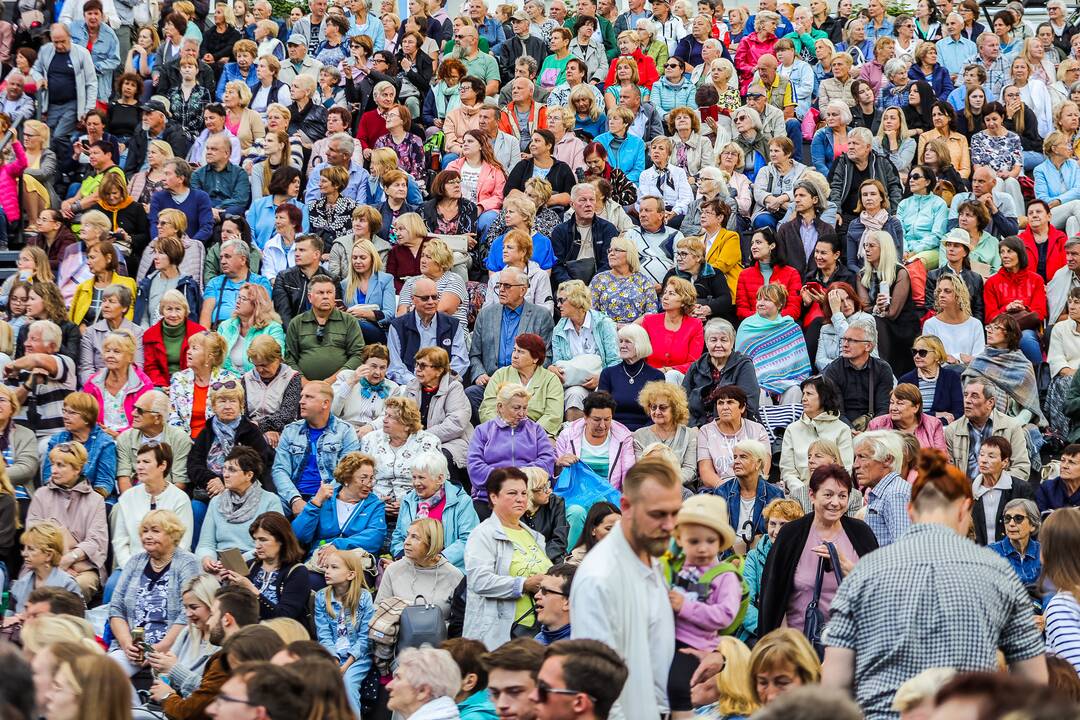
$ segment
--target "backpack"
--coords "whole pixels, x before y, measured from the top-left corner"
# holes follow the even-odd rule
[[[729,625],[717,633],[722,636],[735,634],[741,627],[750,603],[750,590],[742,571],[742,557],[730,555],[716,565],[705,572],[696,583],[684,589],[696,593],[699,598],[707,598],[711,592],[711,584],[716,578],[725,573],[735,573],[739,578],[741,589],[739,609]],[[673,587],[676,578],[683,565],[685,558],[682,554],[669,551],[660,559],[665,580],[669,587]]]
[[[368,636],[372,646],[372,655],[375,666],[381,675],[390,675],[395,658],[400,625],[401,614],[409,604],[405,599],[398,597],[392,597],[378,603],[373,616],[369,624]]]

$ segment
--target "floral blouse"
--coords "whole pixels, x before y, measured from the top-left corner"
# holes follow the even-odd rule
[[[168,95],[173,121],[183,127],[191,136],[198,136],[204,128],[203,113],[206,106],[214,101],[210,91],[200,84],[196,84],[188,98],[184,98],[182,88],[178,86],[171,89]]]
[[[168,420],[169,424],[182,428],[186,432],[191,433],[191,414],[194,401],[195,385],[194,370],[187,368],[171,376],[169,394],[172,409]],[[212,372],[210,380],[211,384],[218,381],[231,380],[240,380],[239,376],[222,368]],[[209,401],[206,405],[206,419],[208,422],[214,414]]]
[[[412,489],[412,463],[421,452],[441,452],[441,442],[435,435],[422,430],[409,436],[401,447],[394,448],[385,432],[380,428],[366,434],[360,443],[360,451],[373,457],[376,462],[376,473],[373,490],[381,500],[392,496],[399,501]]]
[[[973,165],[987,165],[995,172],[1003,170],[1007,171],[1018,165],[1023,165],[1021,140],[1015,132],[1007,131],[1004,137],[992,137],[984,131],[976,133],[972,138],[971,145],[971,160]]]
[[[340,194],[335,205],[330,206],[325,197],[321,197],[310,206],[309,221],[311,231],[321,237],[329,245],[337,238],[350,232],[352,225],[352,215],[357,203],[352,199]]]
[[[424,150],[420,138],[412,133],[407,133],[401,144],[395,143],[389,132],[377,139],[374,145],[376,149],[386,147],[393,149],[397,155],[399,161],[398,167],[411,176],[421,186],[426,186],[426,167]]]
[[[640,271],[625,277],[618,277],[610,271],[604,271],[596,275],[589,285],[593,295],[593,308],[605,314],[618,324],[627,324],[649,313],[659,312],[659,306],[656,292],[649,278]]]

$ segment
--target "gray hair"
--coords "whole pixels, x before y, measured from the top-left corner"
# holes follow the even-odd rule
[[[426,474],[442,478],[445,482],[448,476],[448,465],[446,457],[440,452],[430,451],[420,453],[414,459],[411,466],[412,471]]]
[[[653,348],[648,333],[640,325],[634,324],[628,324],[617,330],[617,336],[620,340],[624,339],[628,340],[634,344],[636,351],[637,357],[641,359],[649,357],[652,353]]]
[[[984,400],[994,401],[996,396],[988,381],[980,377],[971,377],[964,382],[963,387],[964,391],[967,391],[971,386],[976,385],[980,386],[982,390],[981,394]]]
[[[874,141],[873,135],[869,129],[864,127],[859,127],[849,130],[848,135],[849,139],[855,137],[859,139],[867,145],[872,145]]]
[[[860,330],[864,333],[865,339],[870,341],[876,348],[878,336],[875,322],[864,318],[860,318],[851,322],[848,327],[851,330]]]
[[[130,288],[117,284],[106,287],[102,294],[102,299],[111,297],[116,298],[125,311],[131,307],[133,301],[133,297]]]
[[[731,322],[724,318],[713,317],[705,325],[702,337],[707,338],[714,334],[724,334],[734,339],[736,336],[736,331]]]
[[[908,69],[908,64],[905,60],[898,58],[894,58],[888,61],[887,61],[884,67],[884,73],[887,78],[901,72],[906,73]]]
[[[745,451],[757,459],[761,467],[759,471],[763,472],[770,458],[770,450],[765,444],[758,440],[747,439],[739,442],[732,448],[732,451],[739,450]]]
[[[538,64],[534,58],[528,55],[523,55],[515,61],[515,67],[522,66],[528,67],[528,74],[532,77],[536,76],[539,68]]]
[[[719,181],[722,179],[722,171],[718,168],[714,166],[708,166],[701,168],[698,175],[699,179],[705,179]]]
[[[850,106],[845,102],[841,100],[832,100],[826,104],[826,111],[830,110],[834,110],[838,112],[842,121],[845,125],[849,125],[852,121],[853,117]]]
[[[186,36],[182,39],[181,46],[192,44],[194,44],[197,48],[201,46],[201,44],[199,40],[193,37]],[[201,57],[197,60],[201,62]]]
[[[749,118],[752,127],[759,132],[763,129],[763,125],[761,115],[755,109],[748,106],[741,106],[732,113],[732,121],[735,122],[739,117],[744,116]]]
[[[777,12],[767,11],[759,11],[756,15],[755,23],[762,21],[771,21],[777,24],[780,24],[780,16]]]
[[[331,135],[329,144],[335,148],[338,152],[342,152],[351,157],[354,151],[355,145],[353,138],[347,133],[342,132]]]
[[[703,49],[707,47],[721,53],[723,47],[719,40],[714,38],[710,38],[703,43]]]
[[[872,448],[872,459],[885,464],[891,464],[893,472],[899,473],[901,469],[904,455],[904,442],[899,432],[892,430],[875,430],[862,433],[853,440],[855,449],[868,445]]]
[[[946,21],[950,20],[954,17],[960,20],[961,23],[963,23],[964,19],[962,15],[955,11],[950,13],[949,13],[945,19]]]
[[[1075,236],[1067,239],[1064,245],[1065,248],[1074,247],[1080,244],[1080,236]]]
[[[635,22],[635,28],[639,30],[644,30],[655,38],[657,33],[657,25],[651,20],[647,18],[641,18]]]
[[[170,403],[169,398],[164,392],[157,390],[150,390],[143,395],[148,398],[151,405],[151,411],[160,415],[163,422],[167,422],[170,409]]]
[[[61,328],[55,323],[49,320],[37,320],[30,323],[28,330],[28,334],[36,329],[39,333],[41,341],[45,343],[55,350],[61,346],[63,337]]]
[[[430,694],[429,701],[444,697],[454,698],[459,691],[462,681],[460,669],[448,651],[429,647],[407,648],[399,655],[396,673],[415,689],[427,688]]]
[[[1035,502],[1029,499],[1021,498],[1017,498],[1009,501],[1005,506],[1004,513],[1014,509],[1019,509],[1023,511],[1032,527],[1032,535],[1036,536],[1040,530],[1041,524],[1041,515],[1038,507]]]
[[[248,244],[241,239],[235,238],[226,241],[220,245],[220,252],[223,252],[227,249],[231,248],[235,250],[237,255],[242,256],[246,261],[250,262],[250,258],[251,250]]]
[[[579,182],[573,186],[570,193],[571,199],[573,201],[577,200],[580,196],[582,192],[589,191],[596,193],[596,187],[587,182]]]

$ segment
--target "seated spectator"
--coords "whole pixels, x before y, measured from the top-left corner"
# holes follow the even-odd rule
[[[872,232],[885,231],[893,240],[898,258],[904,247],[904,232],[902,222],[889,210],[896,205],[891,205],[881,181],[870,179],[862,182],[859,189],[860,198],[856,210],[857,214],[848,225],[847,234],[847,266],[854,272],[858,273],[865,264],[865,259],[860,250],[864,236]]]
[[[1032,587],[1040,577],[1042,568],[1040,542],[1035,539],[1041,526],[1041,519],[1038,506],[1031,499],[1015,498],[1007,502],[1000,502],[1003,509],[1001,516],[1004,526],[1005,537],[994,543],[989,544],[988,548],[1005,558],[1013,568],[1021,582],[1027,587]]]
[[[883,186],[890,207],[895,207],[902,198],[902,188],[897,171],[885,155],[875,152],[873,148],[873,135],[865,128],[855,128],[849,131],[847,152],[836,159],[830,177],[831,192],[829,200],[838,207],[842,225],[848,225],[861,214],[860,204],[862,200],[861,183],[857,184],[854,179],[864,176],[876,178]],[[879,207],[884,207],[884,202],[879,202]],[[849,265],[852,259],[848,256]]]
[[[836,384],[841,390],[841,419],[854,429],[865,428],[871,419],[886,412],[888,407],[888,397],[893,384],[892,368],[871,354],[877,343],[877,328],[875,324],[864,320],[850,322],[841,339],[840,356],[823,369],[822,374]]]
[[[968,478],[974,478],[978,471],[978,448],[970,441],[974,433],[1005,437],[1012,448],[1011,474],[1020,478],[1027,478],[1030,472],[1027,435],[1023,423],[998,409],[999,401],[990,382],[981,378],[965,378],[963,390],[964,402],[963,416],[945,427],[945,437],[951,463],[964,470]],[[1062,453],[1062,472],[1071,477],[1072,472],[1064,458],[1070,454],[1067,447]],[[1041,488],[1035,496],[1042,512],[1049,510],[1040,500]],[[1078,464],[1077,481],[1080,481],[1080,464]]]
[[[191,179],[191,189],[204,191],[208,194],[214,219],[218,220],[228,214],[242,214],[251,203],[251,183],[247,173],[235,161],[230,161],[232,146],[228,137],[220,135],[213,135],[207,139],[205,149],[205,163],[194,172]]]
[[[915,369],[899,378],[899,383],[907,383],[918,386],[921,394],[923,411],[938,418],[945,426],[963,415],[963,400],[960,374],[954,368],[944,367],[949,360],[941,340],[937,336],[925,334],[916,338],[913,345],[912,353]]]
[[[573,132],[576,124],[573,111],[562,106],[548,106],[547,108],[548,128],[555,140],[553,153],[554,159],[565,164],[571,169],[573,179],[579,170],[584,171],[585,167],[584,154],[586,143]],[[572,179],[570,185],[576,182]]]
[[[58,353],[62,336],[59,326],[48,320],[36,320],[30,324],[25,343],[25,354],[4,366],[4,377],[8,385],[13,387],[21,408],[15,419],[19,423],[32,429],[39,441],[50,437],[61,431],[64,426],[62,410],[64,399],[76,389],[76,377],[74,364],[71,357]]]
[[[808,171],[794,186],[791,192],[792,198],[787,217],[791,218],[777,227],[777,242],[784,246],[784,254],[789,263],[809,282],[818,282],[824,286],[834,279],[840,264],[834,261],[833,252],[839,253],[839,241],[831,222],[835,222],[835,212],[832,220],[826,220],[826,214],[830,208],[826,185],[814,181]],[[817,252],[818,247],[823,247],[820,256]],[[817,235],[812,238],[811,227]],[[802,239],[805,232],[808,236],[807,240]]]
[[[812,455],[810,448],[817,440],[824,439],[836,445],[838,454],[836,461],[846,467],[853,463],[852,430],[840,420],[840,390],[831,380],[819,375],[804,380],[801,385],[803,414],[801,418],[787,426],[785,430],[780,458],[781,480],[789,493],[808,483],[813,470],[811,466]]]
[[[820,329],[815,360],[815,365],[820,372],[840,356],[843,335],[852,322],[859,320],[872,323],[874,318],[863,310],[863,303],[854,287],[846,282],[833,282],[827,286],[825,299],[821,302],[822,312],[826,320]],[[877,356],[876,346],[870,354]]]
[[[1051,425],[1064,427],[1070,424],[1062,411],[1064,402],[1074,378],[1075,368],[1080,367],[1080,334],[1077,330],[1080,319],[1080,288],[1074,288],[1069,291],[1067,302],[1067,317],[1054,323],[1051,332],[1047,359],[1052,379],[1044,404],[1045,413]],[[1072,272],[1065,268],[1064,273]]]
[[[477,205],[480,213],[477,223],[478,232],[482,236],[494,220],[501,208],[508,182],[505,169],[495,157],[486,134],[478,129],[471,129],[464,133],[460,141],[459,156],[447,165],[445,169],[459,172],[462,177],[462,196]],[[450,139],[448,135],[446,149],[450,153]],[[464,111],[466,106],[461,106],[457,111]]]
[[[286,363],[300,371],[306,380],[324,380],[331,384],[341,369],[355,370],[360,365],[360,353],[364,343],[360,327],[353,317],[342,312],[335,307],[336,295],[341,290],[330,277],[320,272],[312,277],[307,285],[307,295],[311,309],[296,316],[289,324],[286,334]],[[311,237],[305,240],[314,249],[319,239]]]
[[[213,409],[207,399],[211,384],[239,379],[235,374],[223,369],[227,349],[221,335],[204,330],[188,338],[187,360],[188,367],[170,376],[169,393],[171,402],[170,423],[189,431],[193,439],[197,437],[206,423],[213,415]]]
[[[237,296],[236,304],[231,317],[220,324],[217,330],[228,349],[223,369],[240,376],[254,367],[248,357],[248,349],[255,338],[264,335],[273,338],[284,351],[285,337],[279,318],[272,305],[269,294],[263,286],[255,283],[246,283],[240,290]]]
[[[145,361],[144,368],[147,375],[156,387],[161,388],[169,386],[174,375],[188,368],[188,358],[189,342],[192,337],[205,331],[204,327],[190,319],[191,309],[185,296],[176,289],[163,292],[159,305],[162,318],[143,333],[142,340]]]
[[[779,284],[785,286],[788,292],[785,305],[779,309],[781,314],[798,321],[801,313],[800,291],[802,286],[802,280],[797,269],[791,266],[788,261],[785,248],[779,244],[775,232],[772,228],[766,227],[755,230],[750,243],[751,265],[742,271],[739,275],[736,297],[736,314],[741,322],[755,313],[756,300],[759,289],[765,285],[764,270],[770,270],[769,284]]]
[[[1000,411],[1018,419],[1021,423],[1044,424],[1036,378],[1030,361],[1020,350],[1021,330],[1015,318],[1007,313],[1003,313],[986,325],[986,349],[979,355],[974,357],[962,374],[963,379],[978,378],[987,383],[986,387],[997,396],[997,406]]]
[[[420,251],[420,274],[405,281],[399,294],[396,314],[406,314],[412,307],[413,288],[417,280],[423,277],[435,283],[437,291],[440,297],[438,310],[454,317],[462,323],[466,323],[469,301],[465,283],[460,274],[451,271],[455,264],[454,255],[446,243],[438,238],[431,238],[424,243]]]
[[[589,287],[593,295],[593,308],[602,312],[620,326],[633,322],[650,312],[657,312],[658,306],[654,283],[642,269],[638,249],[634,242],[625,236],[611,238],[607,251],[607,263],[610,269],[598,272],[591,280]],[[658,274],[662,278],[667,270]]]
[[[183,627],[181,589],[187,582],[199,575],[198,562],[194,555],[185,548],[185,519],[164,508],[148,510],[137,519],[138,536],[141,540],[141,551],[124,555],[123,562],[117,555],[119,578],[109,606],[109,628],[113,638],[108,654],[131,676],[138,672],[146,661],[145,645],[151,645],[157,653],[170,651]],[[135,628],[143,629],[142,641],[136,643],[131,632]]]
[[[562,423],[563,405],[563,394],[562,385],[557,376],[544,366],[547,351],[544,339],[534,333],[519,333],[515,339],[510,364],[496,370],[484,387],[484,394],[478,412],[481,423],[494,419],[497,393],[504,383],[516,383],[532,388],[528,411],[529,418],[543,427],[553,439]]]
[[[531,240],[530,254],[526,257],[543,269],[549,271],[556,261],[550,238],[536,229],[541,225],[538,216],[538,209],[544,206],[533,198],[535,194],[516,192],[509,195],[505,200],[499,217],[493,222],[491,228],[500,230],[519,231],[530,236]],[[502,231],[492,242],[484,261],[485,266],[490,271],[501,271],[507,264],[503,243],[508,233]]]
[[[612,351],[617,346],[615,323],[600,311],[591,309],[592,303],[591,292],[582,280],[569,280],[560,284],[557,302],[562,316],[552,333],[552,361],[549,368],[563,384],[566,420],[573,421],[582,416],[584,398],[599,383],[599,370],[619,363],[618,353]]]
[[[215,577],[203,574],[187,580],[181,587],[181,600],[186,610],[187,624],[180,632],[168,653],[147,653],[147,660],[154,671],[168,674],[172,685],[178,694],[189,698],[198,687],[211,657],[219,648],[209,640],[209,621],[215,593],[222,587]]]
[[[357,370],[341,370],[333,385],[334,397],[331,411],[334,415],[350,423],[360,438],[382,424],[383,407],[387,398],[398,393],[401,386],[386,377],[389,361],[389,354],[384,344],[365,345],[361,358],[362,364]]]
[[[970,302],[970,315],[980,322],[984,319],[983,280],[983,273],[989,276],[989,266],[984,263],[980,264],[981,272],[974,270],[970,256],[973,239],[966,230],[958,228],[951,231],[943,238],[942,249],[939,254],[941,260],[939,268],[928,273],[925,289],[925,301],[928,308],[932,306],[936,298],[936,286],[946,275],[952,275],[958,278],[966,288]],[[965,224],[975,228],[974,210],[965,210]],[[973,207],[981,208],[980,202]],[[977,169],[976,176],[981,172]]]
[[[359,548],[373,555],[379,552],[386,538],[385,505],[374,492],[375,462],[371,457],[359,452],[351,452],[343,457],[334,470],[335,483],[323,483],[292,522],[293,530],[302,546],[311,548],[310,557],[319,568],[325,569],[332,550],[347,551]],[[312,578],[314,584],[323,585],[321,578]]]
[[[621,171],[631,183],[637,184],[645,167],[645,144],[639,136],[627,134],[635,118],[633,112],[620,105],[611,109],[607,117],[607,131],[595,136],[595,143],[602,147],[606,155],[606,161],[612,169]],[[618,189],[613,182],[616,194]],[[587,153],[586,162],[590,161]]]
[[[65,300],[56,284],[49,281],[41,281],[30,284],[25,314],[26,320],[21,326],[16,337],[16,356],[20,356],[26,351],[25,344],[29,334],[29,328],[34,320],[48,320],[56,324],[62,333],[56,345],[59,353],[70,358],[74,361],[78,360],[81,335],[79,328],[69,320]],[[84,220],[83,228],[89,226]]]
[[[915,436],[922,448],[936,448],[946,452],[946,447],[941,420],[927,412],[923,412],[923,399],[918,386],[908,383],[902,383],[894,387],[890,395],[889,408],[888,413],[877,417],[870,421],[868,430],[895,430]]]
[[[87,383],[91,375],[103,367],[104,360],[102,347],[105,337],[114,332],[126,332],[131,334],[137,342],[133,359],[138,365],[143,365],[143,355],[140,340],[144,330],[130,320],[133,292],[126,283],[108,286],[95,293],[99,301],[99,306],[94,312],[94,319],[88,313],[84,318],[86,322],[82,327],[82,336],[80,344],[80,382]]]
[[[260,249],[264,248],[275,232],[276,211],[285,202],[301,209],[301,230],[305,229],[308,223],[307,216],[307,205],[299,201],[301,187],[300,183],[301,173],[297,167],[285,166],[273,171],[264,196],[252,202],[245,215],[252,232],[254,244]],[[309,200],[314,203],[314,197]]]
[[[135,300],[134,312],[131,319],[135,325],[145,329],[158,323],[161,319],[161,302],[165,292],[171,289],[180,292],[185,298],[190,308],[197,308],[203,303],[201,291],[198,284],[191,276],[182,274],[179,268],[185,253],[183,242],[176,237],[159,237],[155,242],[153,254],[153,271],[148,273],[138,285]]]
[[[73,576],[59,567],[64,560],[65,540],[65,529],[52,522],[39,522],[23,531],[19,538],[19,543],[22,547],[23,567],[20,576],[11,583],[12,609],[18,618],[26,609],[27,602],[32,592],[40,588],[60,588],[77,594],[81,591]]]
[[[449,464],[450,479],[456,484],[463,487],[468,485],[468,479],[465,475],[467,448],[473,433],[473,427],[470,421],[471,410],[459,378],[451,374],[448,354],[441,348],[422,348],[416,355],[415,376],[399,393],[404,397],[409,398],[420,408],[423,429],[440,440],[442,453]]]
[[[21,512],[28,504],[36,487],[39,468],[39,455],[38,442],[33,430],[14,421],[14,417],[19,414],[21,408],[19,399],[14,389],[9,386],[0,384],[0,457],[3,457],[8,477],[15,490],[15,494]]]
[[[697,444],[698,430],[687,426],[689,415],[686,395],[681,387],[655,381],[645,386],[638,398],[640,406],[648,413],[651,424],[634,431],[633,436],[635,457],[640,460],[647,451],[659,444],[667,447],[678,462],[683,486],[692,491],[697,488]]]
[[[205,191],[191,188],[192,167],[182,159],[174,158],[165,162],[163,169],[163,176],[164,189],[152,194],[149,213],[150,235],[153,240],[159,235],[158,216],[163,210],[174,209],[179,210],[187,220],[186,229],[189,236],[200,243],[206,244],[212,234],[214,222],[210,197]]]
[[[127,186],[121,176],[115,173],[107,173],[100,183],[98,203],[91,209],[102,211],[112,222],[113,241],[123,256],[127,258],[141,257],[149,241],[149,224],[146,211],[142,204],[134,201],[128,194]]]
[[[242,378],[245,393],[246,405],[245,413],[260,429],[269,445],[276,448],[281,433],[286,426],[298,418],[301,389],[301,378],[299,373],[282,362],[281,348],[277,341],[266,334],[253,339],[248,348],[248,358],[253,367]]]
[[[396,302],[393,277],[383,270],[383,261],[372,240],[367,238],[345,236],[337,239],[331,251],[330,272],[335,272],[334,257],[345,239],[352,245],[347,264],[340,268],[343,300],[348,312],[359,322],[366,344],[385,343],[387,329],[396,312]],[[372,209],[363,205],[353,215],[354,228],[359,220],[367,227],[367,217],[363,211]]]
[[[198,316],[199,323],[205,327],[215,329],[221,323],[231,317],[238,301],[240,290],[247,284],[259,285],[271,293],[271,283],[267,278],[257,273],[253,263],[262,261],[258,249],[242,236],[237,238],[223,239],[220,245],[219,262],[220,273],[207,281],[205,288],[201,311]],[[234,221],[227,220],[222,224],[223,236],[227,226]]]
[[[413,310],[392,320],[388,334],[388,350],[390,357],[389,377],[400,385],[406,385],[414,378],[416,353],[424,346],[433,344],[444,349],[449,348],[451,371],[463,378],[470,367],[464,337],[464,327],[458,320],[437,310],[439,296],[433,281],[422,277],[414,285]]]
[[[208,240],[201,240],[192,236],[187,232],[190,227],[184,214],[178,209],[164,209],[158,215],[155,225],[158,235],[153,239],[148,247],[152,252],[144,252],[136,274],[136,282],[140,282],[148,276],[156,250],[157,237],[170,237],[182,241],[184,253],[178,268],[182,274],[190,276],[198,287],[202,288],[202,275],[205,258],[205,244]]]
[[[342,457],[360,448],[352,427],[331,414],[332,390],[329,384],[323,381],[311,381],[303,386],[299,400],[300,419],[287,425],[281,434],[277,446],[281,450],[275,453],[272,471],[273,483],[282,501],[298,516],[307,500],[316,493],[321,485],[332,481],[334,469]]]
[[[761,287],[757,294],[757,313],[743,321],[736,336],[735,349],[742,352],[754,362],[760,386],[771,404],[787,405],[795,401],[799,394],[795,389],[802,380],[809,376],[810,364],[802,332],[790,317],[783,317],[779,314],[787,299],[786,287],[770,283]]]
[[[452,517],[468,512],[472,513],[474,526],[478,522],[470,502],[461,490],[453,486],[443,486],[447,488],[446,505],[442,521],[433,517],[413,520],[405,529],[400,545],[401,557],[385,568],[375,600],[376,604],[393,597],[400,597],[411,603],[421,596],[428,602],[441,608],[445,616],[449,614],[452,597],[464,577],[463,571],[446,558],[444,543],[445,534],[444,527],[451,506],[449,496],[454,492],[459,499],[452,504],[459,510]],[[456,533],[451,541],[461,546],[463,565],[464,539],[459,543]]]
[[[881,548],[894,542],[912,525],[909,511],[911,485],[899,475],[903,467],[904,444],[903,435],[893,431],[876,430],[861,433],[854,442],[855,456],[854,469],[860,481],[866,488],[866,518]]]
[[[1005,438],[992,436],[983,440],[979,449],[978,464],[979,473],[973,480],[974,503],[972,507],[972,523],[976,541],[981,545],[990,545],[1005,539],[1008,525],[1005,514],[1006,506],[1016,499],[1035,500],[1035,488],[1026,479],[1015,478],[1008,472],[1013,449]]]
[[[196,532],[196,543],[209,502],[225,490],[224,478],[227,461],[234,447],[243,446],[256,452],[260,459],[259,471],[254,477],[264,490],[275,491],[275,486],[270,472],[274,461],[274,452],[257,426],[242,414],[245,405],[242,381],[237,378],[213,383],[208,399],[213,414],[195,439],[188,460],[188,474]]]
[[[493,254],[497,246],[501,246],[501,260],[498,271],[490,272],[484,301],[485,305],[497,303],[499,295],[497,285],[501,282],[502,272],[508,268],[518,273],[526,274],[529,279],[525,301],[552,311],[553,307],[550,278],[547,272],[532,258],[534,254],[533,238],[525,230],[513,229],[496,239],[492,249]],[[511,210],[511,206],[519,204],[526,206],[525,213],[535,206],[526,198],[511,197],[507,199],[504,211],[508,219],[518,216],[517,209]]]
[[[768,446],[768,437],[764,426],[746,417],[747,398],[741,387],[730,385],[716,387],[711,397],[716,409],[716,420],[700,427],[698,435],[698,472],[702,485],[707,488],[715,488],[733,475],[733,459],[731,447],[742,440],[755,440]],[[767,473],[771,461],[765,460],[764,468]]]
[[[664,379],[663,373],[647,363],[647,358],[652,355],[652,345],[648,334],[640,325],[630,324],[622,327],[617,331],[618,343],[618,352],[621,362],[601,370],[597,390],[609,393],[614,399],[617,405],[614,419],[633,431],[645,426],[648,422],[648,418],[638,402],[638,396],[647,383]]]
[[[967,285],[956,274],[943,274],[937,281],[934,291],[934,296],[927,304],[938,313],[924,322],[924,333],[941,339],[945,353],[940,364],[966,366],[973,357],[983,352],[985,345],[985,335],[982,322],[972,315],[972,302]]]
[[[140,370],[137,361],[137,340],[129,329],[110,330],[102,340],[101,351],[103,357],[102,368],[91,375],[84,385],[84,390],[98,402],[100,409],[97,420],[105,433],[114,438],[131,427],[135,403],[142,394],[154,388],[153,383],[147,375]]]
[[[200,503],[204,506],[196,521],[200,528],[195,552],[205,573],[219,574],[224,567],[218,560],[221,551],[232,548],[250,556],[255,548],[247,528],[257,516],[271,512],[281,512],[281,501],[275,493],[265,489],[268,470],[260,453],[251,447],[235,444],[224,454],[220,472],[202,486],[193,478],[196,499],[192,504]],[[225,449],[220,441],[215,440],[212,452],[216,455]]]
[[[1039,332],[1046,321],[1048,312],[1044,278],[1029,267],[1029,258],[1023,241],[1016,237],[1009,237],[999,241],[999,255],[1001,259],[1001,269],[985,281],[984,292],[986,319],[991,322],[1003,314],[1010,314],[1018,321],[1023,321],[1020,340],[1021,350],[1035,368],[1042,364],[1042,348],[1039,341]]]
[[[900,202],[896,210],[896,218],[900,223],[904,240],[904,249],[903,258],[906,263],[916,258],[922,261],[929,271],[935,268],[939,265],[938,250],[947,228],[948,207],[944,200],[934,192],[937,180],[936,174],[927,166],[920,165],[912,169],[908,176],[907,183],[910,195]]]
[[[741,386],[747,397],[749,418],[757,418],[760,393],[754,366],[742,352],[733,352],[736,335],[734,327],[726,319],[714,318],[706,323],[704,330],[706,352],[692,364],[683,380],[683,386],[687,393],[690,415],[690,425],[699,426],[712,421],[716,417],[711,402],[706,400],[717,386],[730,384]]]
[[[303,228],[303,219],[301,210],[295,206],[286,203],[277,207],[274,213],[274,232],[263,248],[262,274],[273,284],[278,274],[296,266],[296,244]]]
[[[860,255],[866,260],[859,274],[857,289],[863,306],[871,309],[877,328],[878,341],[877,346],[881,356],[897,373],[905,373],[913,367],[909,349],[914,339],[919,333],[919,318],[914,303],[914,292],[907,268],[898,262],[893,240],[886,231],[869,231],[861,240]]]
[[[847,102],[838,99],[829,101],[824,107],[822,113],[824,117],[824,127],[818,130],[814,134],[811,146],[811,152],[813,167],[822,174],[828,177],[834,162],[839,154],[835,148],[845,148],[847,144],[847,133],[852,121],[851,105]]]
[[[114,575],[118,574],[132,556],[136,554],[138,545],[143,540],[142,521],[152,509],[171,511],[178,519],[180,532],[175,539],[176,546],[186,551],[191,548],[194,527],[191,502],[185,492],[169,482],[173,454],[167,444],[140,446],[136,459],[136,484],[120,496],[110,515],[111,543],[114,561]]]
[[[714,488],[713,493],[726,499],[729,516],[729,523],[736,533],[735,547],[750,548],[758,536],[766,533],[766,523],[761,511],[772,501],[783,496],[783,490],[767,481],[770,459],[767,444],[760,440],[746,438],[735,442],[730,451],[730,462],[729,479],[718,485],[708,485],[705,472],[701,472],[703,484]],[[754,503],[748,509],[741,501],[742,496],[754,496]],[[700,439],[705,440],[704,428]],[[699,444],[699,458],[703,448]]]
[[[148,443],[167,443],[173,451],[173,460],[168,478],[171,483],[186,491],[188,485],[187,462],[192,443],[190,436],[180,428],[166,423],[169,412],[169,400],[167,395],[159,390],[150,390],[135,400],[131,416],[131,427],[118,435],[115,440],[116,454],[116,492],[121,495],[131,489],[135,475],[135,464],[139,448]]]
[[[615,489],[620,489],[626,474],[635,462],[634,439],[629,429],[621,423],[613,419],[617,405],[609,393],[598,391],[589,394],[585,400],[583,417],[570,423],[560,432],[555,444],[555,466],[559,472],[578,462],[582,462],[600,477],[606,479]],[[570,507],[566,510],[573,515],[574,525],[579,525],[586,509]]]
[[[310,595],[309,575],[302,563],[303,552],[289,523],[281,513],[276,511],[259,514],[248,528],[255,545],[254,557],[248,562],[249,570],[246,576],[224,568],[220,574],[223,581],[241,586],[259,597],[259,617],[264,620],[279,617],[285,617],[298,620],[306,616]]]

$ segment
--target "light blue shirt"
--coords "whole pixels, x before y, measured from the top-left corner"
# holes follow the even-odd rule
[[[910,499],[911,486],[896,473],[892,472],[882,478],[876,486],[868,491],[866,495],[867,506],[866,521],[877,538],[880,548],[896,541],[910,525],[910,519],[907,510]]]
[[[350,15],[351,27],[348,33],[348,37],[357,37],[361,35],[368,35],[372,40],[374,51],[380,51],[384,49],[385,45],[385,34],[381,19],[377,17],[372,13],[368,11],[365,23],[358,23],[355,17]]]
[[[233,312],[240,289],[247,283],[252,283],[264,287],[268,294],[272,293],[272,288],[269,280],[264,276],[249,272],[248,277],[240,281],[234,281],[223,274],[214,277],[206,284],[203,297],[215,299],[215,303],[211,318],[211,324],[219,323],[231,317]]]
[[[353,200],[359,205],[368,204],[368,185],[369,175],[362,165],[354,161],[350,163],[348,183],[342,195]],[[311,169],[309,173],[309,179],[304,194],[305,203],[309,205],[322,197],[319,187],[319,182],[321,178],[321,170],[330,166],[330,162],[323,162]]]
[[[955,76],[962,75],[964,68],[971,56],[977,52],[977,45],[970,40],[961,36],[957,41],[947,37],[936,43],[940,63],[947,68],[950,73]]]

